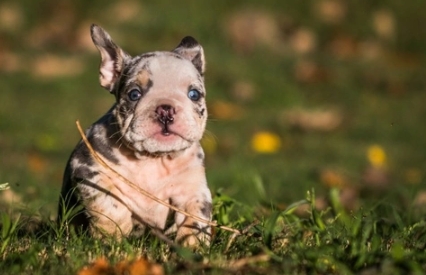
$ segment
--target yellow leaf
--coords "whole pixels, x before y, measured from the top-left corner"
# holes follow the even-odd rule
[[[84,267],[79,271],[77,275],[97,275],[114,274],[112,268],[104,258],[100,258],[95,261],[92,265]]]
[[[164,273],[163,269],[160,265],[156,264],[154,264],[144,259],[141,258],[128,265],[127,272],[121,274],[138,275],[149,275],[147,274],[154,275],[163,275]]]
[[[264,131],[263,131],[256,133],[252,138],[251,144],[253,150],[259,153],[274,153],[278,151],[281,147],[281,141],[278,135],[275,134],[270,132]]]
[[[114,266],[110,265],[105,258],[99,258],[92,264],[88,266],[84,267],[79,271],[77,275],[140,275],[164,275],[164,271],[161,265],[149,262],[148,260],[141,258],[134,260],[124,260],[118,263]]]
[[[381,146],[377,145],[373,145],[369,147],[367,151],[367,157],[370,163],[373,167],[380,168],[384,167],[386,165],[386,161],[387,159],[386,154],[384,150]]]

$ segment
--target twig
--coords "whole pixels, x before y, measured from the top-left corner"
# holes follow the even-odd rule
[[[228,241],[228,242],[225,249],[224,253],[227,253],[231,246],[231,245],[235,240],[237,236],[243,235],[247,234],[250,229],[255,226],[259,224],[259,223],[258,219],[250,224],[242,230],[241,230],[237,233],[232,234]]]
[[[220,229],[226,230],[235,233],[233,234],[241,235],[240,231],[236,229],[218,224],[191,214],[172,205],[168,203],[161,200],[155,196],[143,189],[138,186],[123,176],[118,172],[109,166],[96,152],[91,145],[82,129],[80,124],[77,119],[76,124],[79,132],[84,142],[88,148],[90,152],[97,162],[112,172],[120,179],[127,184],[142,194],[151,199],[175,211],[193,219],[200,222],[216,227]]]
[[[228,265],[231,270],[237,270],[247,265],[254,264],[260,262],[265,262],[269,261],[271,257],[269,255],[265,254],[261,254],[255,256],[239,259],[240,260],[231,261]]]

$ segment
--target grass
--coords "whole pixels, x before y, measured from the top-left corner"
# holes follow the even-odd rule
[[[422,127],[425,114],[426,41],[423,28],[418,27],[425,5],[421,0],[405,3],[395,0],[370,2],[347,1],[339,6],[327,6],[331,13],[324,17],[324,1],[218,1],[208,5],[200,1],[188,1],[173,8],[169,1],[122,2],[78,1],[58,3],[50,0],[39,4],[26,0],[0,3],[0,87],[0,183],[9,182],[10,190],[0,192],[0,274],[74,274],[82,267],[103,256],[114,263],[141,255],[162,264],[167,274],[251,274],[421,274],[426,270],[425,249],[424,200],[426,130]],[[206,82],[210,117],[205,143],[207,176],[210,188],[215,195],[215,219],[221,224],[247,230],[247,234],[233,239],[231,233],[218,230],[211,247],[196,253],[180,248],[172,249],[154,236],[128,240],[99,242],[87,236],[79,237],[65,234],[66,230],[54,222],[65,162],[79,137],[74,123],[78,118],[85,128],[111,107],[113,99],[97,82],[99,57],[88,37],[91,22],[97,23],[109,31],[117,43],[132,54],[159,49],[173,49],[184,35],[194,35],[204,47],[207,60]],[[267,155],[254,148],[251,140],[261,132],[278,137],[281,146]],[[379,148],[385,157],[376,164],[369,153],[372,148]],[[335,127],[320,121],[321,113],[341,122]],[[308,115],[308,124],[300,119]]]
[[[2,241],[1,253],[4,259],[0,264],[3,274],[71,274],[75,274],[82,266],[104,256],[113,263],[143,255],[153,261],[162,264],[167,274],[242,274],[400,274],[423,274],[425,267],[426,226],[424,221],[411,222],[408,216],[393,205],[381,202],[374,207],[351,213],[346,211],[339,201],[338,190],[332,188],[328,196],[332,206],[322,211],[317,210],[315,206],[315,195],[313,190],[308,192],[305,199],[294,203],[284,210],[247,206],[223,194],[215,194],[215,218],[219,223],[240,229],[244,234],[235,238],[231,232],[217,230],[211,247],[203,247],[197,253],[178,246],[172,248],[154,236],[146,236],[141,239],[127,239],[120,242],[114,239],[100,241],[87,236],[74,236],[54,223],[50,223],[45,219],[31,228],[31,223],[24,218],[3,214]],[[309,206],[303,216],[294,214],[294,209],[303,204]]]

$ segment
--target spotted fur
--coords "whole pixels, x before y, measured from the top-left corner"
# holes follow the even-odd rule
[[[211,195],[207,185],[204,168],[204,154],[199,142],[205,129],[207,114],[205,99],[206,93],[203,78],[205,65],[203,49],[193,37],[186,37],[172,52],[162,51],[146,53],[133,57],[125,52],[113,42],[110,36],[100,27],[92,24],[91,33],[92,39],[101,56],[99,76],[101,86],[115,96],[116,102],[107,113],[86,130],[86,136],[96,151],[108,165],[132,182],[159,198],[199,217],[210,220],[212,211]],[[144,196],[122,181],[95,160],[84,143],[80,141],[71,155],[65,170],[59,208],[59,220],[67,219],[63,214],[76,206],[82,209],[75,217],[65,220],[75,227],[89,230],[92,235],[100,237],[113,234],[118,237],[131,235],[146,227],[165,230],[167,218],[170,213],[168,208]],[[210,229],[208,225],[176,213],[174,217],[174,222],[178,229],[176,239],[186,245],[197,245],[200,241],[208,243],[210,239]],[[189,90],[197,90],[198,100],[191,100],[188,96]]]

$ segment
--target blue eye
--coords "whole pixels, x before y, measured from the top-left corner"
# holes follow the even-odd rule
[[[140,98],[142,94],[141,93],[138,89],[132,89],[128,94],[128,98],[132,101],[136,101]]]
[[[191,89],[188,93],[188,97],[193,101],[197,101],[201,98],[201,94],[198,90],[194,89]]]

